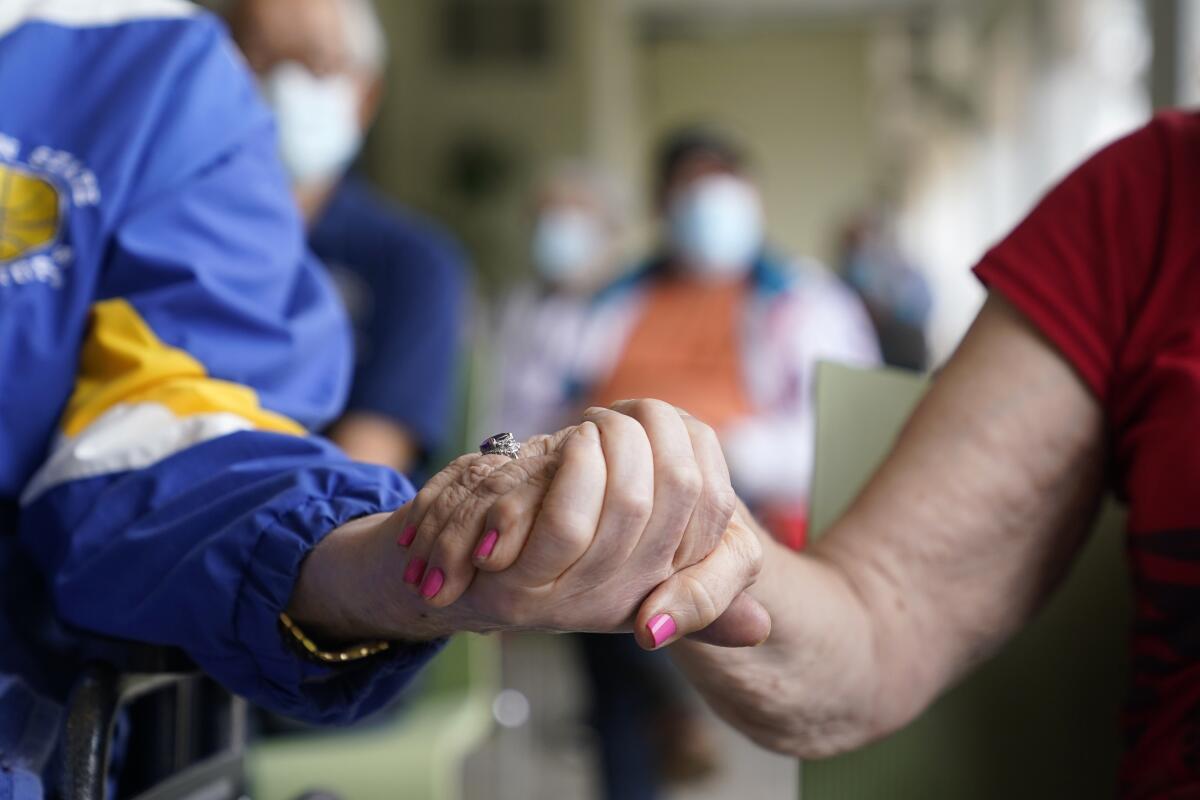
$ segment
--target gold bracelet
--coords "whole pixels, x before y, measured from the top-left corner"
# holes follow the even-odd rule
[[[299,628],[297,624],[285,613],[280,613],[279,620],[281,625],[291,637],[294,642],[300,646],[308,657],[322,663],[341,663],[359,660],[372,656],[390,649],[390,642],[382,640],[363,643],[338,651],[324,651]]]

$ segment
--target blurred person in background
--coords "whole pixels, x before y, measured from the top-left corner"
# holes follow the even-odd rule
[[[905,255],[896,239],[889,216],[884,210],[863,212],[847,225],[842,238],[839,269],[842,279],[858,294],[869,314],[877,332],[884,362],[888,365],[918,371],[926,370],[928,359],[926,329],[933,306],[932,294],[927,280]]]
[[[819,264],[783,257],[767,246],[762,202],[738,144],[714,130],[688,127],[669,136],[662,144],[657,161],[656,203],[663,219],[660,250],[640,269],[603,290],[583,340],[575,378],[591,405],[605,406],[626,397],[656,397],[675,404],[709,423],[718,431],[738,494],[791,545],[798,548],[804,541],[813,441],[812,378],[819,359],[871,366],[879,363],[879,348],[871,322],[857,298]]]
[[[494,352],[495,381],[499,394],[488,430],[511,430],[520,439],[562,427],[578,413],[572,391],[572,378],[580,340],[596,291],[616,274],[621,242],[627,222],[627,200],[617,180],[601,166],[581,161],[566,161],[550,166],[536,188],[530,255],[535,277],[506,296],[499,309]]]
[[[646,265],[602,291],[593,304],[575,364],[576,392],[594,406],[607,406],[626,397],[654,397],[670,402],[712,425],[721,439],[733,481],[741,496],[793,547],[802,546],[806,524],[806,500],[813,448],[812,377],[819,358],[874,366],[880,357],[870,321],[855,297],[820,267],[784,260],[766,247],[762,203],[739,148],[722,134],[692,127],[669,136],[660,149],[655,200],[663,218],[663,243]],[[703,717],[662,654],[642,652],[629,638],[580,637],[593,690],[593,718],[600,735],[603,769],[609,798],[653,797],[658,780],[700,778],[718,767],[717,754]]]
[[[465,293],[465,259],[458,245],[436,225],[380,197],[362,177],[347,172],[376,114],[382,94],[387,41],[371,0],[236,0],[228,10],[233,35],[260,81],[265,98],[276,115],[281,156],[307,224],[310,247],[332,273],[354,325],[356,352],[355,370],[346,411],[327,434],[354,459],[382,464],[408,474],[421,470],[444,442],[451,417]],[[414,384],[422,385],[421,392],[405,391]]]
[[[628,201],[611,174],[596,165],[576,160],[552,165],[537,186],[530,252],[535,278],[506,298],[500,311],[495,361],[501,397],[495,408],[495,429],[512,429],[521,438],[541,431],[555,430],[578,415],[578,397],[573,384],[581,340],[599,288],[615,276]],[[583,634],[580,638],[589,688],[589,720],[599,739],[603,783],[607,797],[631,800],[656,796],[659,773],[677,774],[697,771],[686,763],[699,761],[699,772],[710,770],[714,760],[707,738],[687,731],[695,729],[692,710],[663,656],[644,653],[629,637],[604,643],[599,636]],[[642,708],[655,708],[648,723]],[[689,757],[682,755],[687,748],[700,753]],[[667,744],[683,745],[664,754]]]

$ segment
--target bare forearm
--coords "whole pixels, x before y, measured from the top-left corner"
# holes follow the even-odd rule
[[[1098,405],[1063,360],[1001,301],[993,299],[902,433],[892,453],[850,509],[804,557],[772,548],[754,593],[775,620],[771,640],[753,651],[720,653],[689,644],[680,655],[693,678],[734,722],[766,745],[814,758],[862,744],[908,722],[948,685],[995,650],[1033,614],[1060,579],[1094,514],[1104,463],[1102,419]]]
[[[878,680],[870,616],[838,569],[817,556],[791,553],[758,530],[765,551],[764,569],[750,593],[770,611],[773,621],[771,637],[756,648],[728,649],[683,640],[669,651],[712,706],[725,719],[765,747],[810,758],[827,755],[854,747],[872,736],[879,727],[874,702]]]

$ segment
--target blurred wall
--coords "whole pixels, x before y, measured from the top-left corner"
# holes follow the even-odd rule
[[[709,122],[735,133],[748,147],[764,195],[771,238],[791,254],[816,256],[829,263],[834,259],[836,231],[871,190],[875,172],[868,64],[869,33],[863,25],[847,21],[735,29],[718,34],[651,37],[643,46],[644,140],[647,145],[675,125],[696,121]]]
[[[781,25],[734,26],[714,33],[649,25],[634,0],[556,0],[550,4],[550,52],[540,64],[456,64],[447,60],[442,42],[443,0],[403,0],[377,4],[392,43],[384,107],[367,146],[366,163],[373,177],[392,195],[447,222],[471,247],[485,293],[520,278],[526,271],[529,191],[539,170],[554,159],[584,156],[608,165],[630,186],[634,218],[648,219],[650,156],[659,136],[677,124],[705,120],[733,132],[746,143],[764,192],[772,238],[791,254],[832,258],[835,230],[868,191],[872,173],[870,105],[866,55],[870,37],[865,23],[825,22],[815,25],[798,16]],[[649,243],[652,227],[644,223],[631,234],[631,259]]]
[[[630,36],[625,27],[624,0],[560,0],[547,4],[546,53],[537,59],[485,58],[469,64],[457,61],[445,51],[446,2],[442,0],[404,0],[376,4],[390,36],[391,52],[384,106],[367,147],[366,159],[373,176],[394,196],[449,223],[471,248],[485,289],[510,281],[512,275],[525,269],[530,186],[541,167],[555,159],[591,154],[628,168],[622,161],[633,147]],[[500,6],[515,5],[504,0],[490,0]]]
[[[849,213],[883,201],[895,210],[900,239],[933,283],[936,300],[931,327],[934,361],[950,354],[983,297],[968,269],[992,242],[1018,221],[1047,186],[1097,146],[1144,120],[1150,109],[1144,84],[1149,39],[1142,0],[977,0],[936,3],[870,0],[838,6],[806,0],[732,0],[702,4],[648,0],[552,0],[544,3],[546,49],[540,58],[525,62],[497,59],[458,64],[445,53],[447,9],[466,3],[504,11],[536,5],[538,0],[393,0],[377,3],[390,34],[392,55],[384,110],[366,151],[366,166],[389,193],[445,221],[468,243],[486,295],[528,273],[529,190],[539,169],[556,158],[587,156],[605,162],[630,184],[635,214],[649,211],[649,156],[660,134],[678,124],[703,120],[729,129],[745,141],[764,191],[770,234],[788,252],[833,262],[838,232]],[[646,247],[653,228],[643,224],[634,243]],[[1192,28],[1200,0],[1185,0]]]

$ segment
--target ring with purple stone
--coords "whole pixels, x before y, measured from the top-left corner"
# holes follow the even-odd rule
[[[500,454],[515,459],[519,457],[521,445],[510,432],[504,432],[489,437],[480,444],[480,452],[485,455]]]

